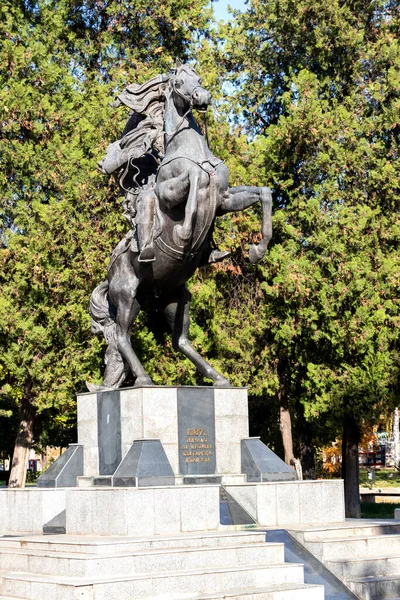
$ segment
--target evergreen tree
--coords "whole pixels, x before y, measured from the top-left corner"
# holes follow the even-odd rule
[[[56,414],[61,424],[67,425],[75,408],[74,392],[83,390],[83,383],[89,375],[100,374],[102,348],[99,341],[91,335],[88,302],[91,291],[105,277],[109,254],[126,230],[121,214],[119,193],[116,186],[98,173],[96,165],[110,142],[119,138],[128,115],[111,108],[110,102],[127,83],[143,81],[172,67],[177,56],[185,61],[208,32],[210,15],[204,0],[147,4],[141,0],[103,0],[96,2],[69,0],[7,0],[0,7],[0,31],[2,42],[0,49],[0,106],[3,135],[0,141],[1,201],[0,384],[7,418],[10,403],[19,409],[19,424],[9,485],[24,485],[27,452],[33,441],[38,414],[41,427]],[[146,350],[152,343],[152,337],[145,328],[140,331],[138,342]],[[54,431],[54,423],[48,423],[48,432]]]
[[[248,361],[249,385],[269,402],[272,395],[279,401],[282,428],[286,435],[286,457],[291,458],[289,413],[296,411],[306,445],[310,446],[307,428],[326,427],[335,435],[340,423],[343,429],[343,468],[348,516],[359,516],[357,481],[358,465],[357,446],[360,423],[391,405],[398,375],[399,275],[399,216],[398,209],[399,167],[399,3],[380,0],[357,2],[329,0],[322,5],[309,0],[275,2],[271,0],[252,0],[247,11],[222,31],[227,40],[219,55],[236,88],[236,122],[250,134],[249,155],[259,157],[259,184],[270,184],[275,193],[274,235],[271,249],[258,271],[245,271],[252,282],[251,298],[257,292],[263,295],[262,307],[256,303],[263,323],[249,339],[254,349],[246,359],[239,336],[225,354],[227,368],[239,355]],[[234,336],[235,325],[231,315],[225,318],[221,309],[214,324],[219,338],[227,327]],[[233,305],[232,294],[217,284],[227,305]],[[246,316],[252,322],[253,307]]]

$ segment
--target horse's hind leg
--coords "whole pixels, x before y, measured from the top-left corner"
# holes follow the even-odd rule
[[[140,305],[136,299],[136,293],[138,282],[136,277],[125,276],[125,279],[119,278],[117,285],[110,286],[110,293],[113,303],[117,306],[116,327],[116,342],[117,348],[121,355],[128,365],[134,376],[136,376],[135,386],[152,385],[152,381],[145,371],[143,366],[134,351],[131,344],[130,335],[131,328],[133,323],[140,311]]]
[[[192,346],[188,338],[190,319],[189,311],[191,295],[184,285],[176,290],[175,295],[165,307],[164,311],[172,330],[174,348],[182,352],[193,363],[203,376],[213,380],[215,386],[230,386],[229,381],[222,375],[215,370]]]

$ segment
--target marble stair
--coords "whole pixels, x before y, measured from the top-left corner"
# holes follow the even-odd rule
[[[391,520],[387,521],[355,520],[349,519],[345,523],[331,526],[309,528],[303,531],[291,530],[290,534],[317,558],[361,600],[400,600],[400,522]]]
[[[265,533],[254,531],[229,531],[220,533],[130,538],[53,535],[25,535],[0,538],[0,600],[223,600],[324,600],[324,587],[304,584],[303,564],[285,564],[283,543],[265,543]]]

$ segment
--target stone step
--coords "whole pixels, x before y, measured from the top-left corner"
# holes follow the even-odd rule
[[[400,595],[400,574],[395,574],[395,575],[380,577],[367,577],[345,580],[346,585],[360,598],[363,600],[372,600],[389,599],[393,600]]]
[[[252,588],[245,591],[239,590],[229,590],[218,593],[191,595],[174,596],[174,600],[324,600],[324,587],[321,585],[313,585],[285,584],[283,585],[278,585],[261,588]],[[165,600],[165,595],[164,598],[153,597],[152,600]]]
[[[25,535],[9,537],[0,537],[0,551],[7,548],[19,548],[38,550],[49,550],[56,552],[102,554],[118,554],[145,550],[179,548],[201,547],[234,545],[239,544],[244,545],[264,542],[266,536],[264,531],[224,531],[208,533],[188,534],[181,534],[173,536],[121,537],[53,535]]]
[[[400,555],[400,535],[392,534],[387,535],[371,536],[349,538],[327,539],[325,542],[321,540],[317,541],[309,541],[305,542],[306,548],[320,560],[324,563],[329,560],[340,559],[354,559],[368,557],[395,555]]]
[[[116,577],[76,578],[51,575],[46,576],[20,572],[16,573],[10,572],[3,577],[1,593],[6,596],[36,600],[47,598],[55,600],[115,600],[149,599],[163,595],[167,598],[174,599],[181,594],[191,594],[193,598],[203,593],[212,594],[216,590],[223,591],[232,589],[244,592],[250,588],[262,588],[285,584],[303,584],[303,565],[295,564],[280,564],[275,565],[236,567],[232,569],[223,569],[211,568],[193,571],[134,575],[128,575]]]
[[[358,537],[382,535],[396,534],[400,534],[400,523],[384,521],[373,523],[369,520],[348,520],[344,523],[335,525],[330,525],[323,527],[312,527],[303,532],[294,532],[296,539],[305,543],[309,541],[325,540],[338,538],[342,539],[350,537]],[[302,536],[302,540],[299,539]]]
[[[264,543],[258,544],[247,544],[231,546],[222,546],[210,548],[204,547],[177,549],[148,550],[132,553],[121,553],[117,555],[66,553],[26,549],[3,549],[0,553],[0,570],[7,571],[20,571],[41,574],[82,577],[143,573],[173,571],[182,571],[199,570],[212,565],[216,568],[233,568],[237,566],[276,564],[284,562],[284,545],[276,543]]]
[[[383,576],[395,573],[400,573],[400,556],[378,556],[370,558],[331,560],[325,561],[325,566],[341,580],[352,578],[375,576]]]
[[[191,595],[174,596],[174,600],[324,600],[324,590],[323,586],[298,585],[293,584],[291,585],[279,585],[267,588],[253,588],[245,591],[239,590],[230,590],[219,593],[207,594],[203,594],[195,596]],[[0,600],[25,600],[27,599],[0,595]],[[158,598],[154,597],[150,600],[166,600],[164,595]]]

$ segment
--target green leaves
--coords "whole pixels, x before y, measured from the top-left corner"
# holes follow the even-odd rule
[[[274,188],[273,238],[267,255],[255,271],[238,258],[245,283],[229,294],[223,292],[224,310],[215,311],[215,334],[220,339],[228,326],[233,294],[252,310],[247,356],[243,350],[245,380],[253,394],[264,396],[264,405],[277,400],[278,388],[297,412],[300,401],[316,432],[329,423],[324,435],[335,437],[345,412],[354,413],[358,419],[370,419],[393,405],[399,369],[398,338],[400,315],[398,297],[400,267],[398,250],[399,236],[398,197],[400,168],[396,135],[399,111],[399,96],[394,92],[400,65],[398,50],[399,4],[376,1],[352,4],[330,0],[319,6],[309,0],[276,2],[252,0],[247,11],[223,29],[226,39],[219,53],[231,82],[231,113],[241,132],[248,132],[247,154],[251,156],[251,177]],[[239,172],[242,183],[246,181],[246,160],[235,154],[230,159],[234,182]],[[241,214],[234,230],[248,231],[250,219]],[[241,349],[242,331],[232,327],[229,331]],[[253,304],[254,288],[262,292]],[[229,285],[225,279],[218,288]]]
[[[59,436],[61,427],[49,424],[58,414],[65,424],[75,412],[75,392],[84,390],[84,379],[100,377],[104,347],[90,332],[89,299],[92,290],[106,277],[108,260],[112,250],[126,232],[119,189],[98,172],[97,163],[110,141],[119,137],[128,115],[122,111],[117,113],[110,105],[116,94],[128,83],[145,81],[151,76],[170,69],[177,55],[184,59],[191,55],[197,36],[208,35],[210,13],[203,0],[193,3],[167,1],[151,7],[142,0],[92,2],[69,0],[41,0],[33,6],[27,1],[7,0],[0,8],[0,84],[0,111],[3,136],[0,141],[0,269],[0,406],[15,398],[11,411],[16,416],[24,387],[29,383],[32,401],[39,416],[41,435]],[[165,380],[172,368],[157,344],[142,318],[136,341],[139,353],[149,359],[150,369],[156,380]]]

